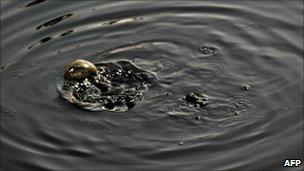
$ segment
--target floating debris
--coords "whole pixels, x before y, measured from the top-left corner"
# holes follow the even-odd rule
[[[205,45],[201,46],[199,50],[205,55],[214,54],[216,49],[217,48],[208,45]]]
[[[249,85],[245,85],[241,88],[245,91],[249,91],[252,90],[252,87]]]
[[[195,93],[191,92],[191,93],[185,96],[185,101],[195,106],[199,107],[203,107],[207,106],[209,101],[208,102],[208,97],[204,94]]]
[[[129,110],[139,103],[143,97],[144,93],[156,78],[156,75],[151,72],[141,69],[128,61],[120,61],[94,64],[88,61],[82,60],[76,60],[68,65],[68,68],[64,75],[65,80],[62,89],[60,90],[60,96],[71,103],[92,111],[100,111],[104,110],[121,112]]]

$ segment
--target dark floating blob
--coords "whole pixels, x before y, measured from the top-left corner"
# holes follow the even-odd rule
[[[104,110],[109,111],[124,112],[136,106],[142,99],[145,91],[147,91],[149,86],[153,84],[157,78],[154,73],[144,70],[136,66],[132,63],[124,60],[113,62],[94,64],[88,61],[82,60],[77,60],[69,64],[64,76],[65,79],[62,87],[59,91],[61,97],[71,103],[79,106],[85,109],[93,111],[102,111]]]
[[[38,26],[36,29],[38,30],[45,27],[45,28],[56,24],[72,16],[74,14],[67,14],[62,16],[61,16],[55,19],[49,21],[43,24]]]
[[[195,119],[197,120],[201,120],[201,116],[196,116]]]
[[[111,25],[116,23],[120,20],[112,20],[107,23],[105,24]]]
[[[45,1],[46,0],[37,0],[33,1],[26,5],[25,7],[31,7],[39,4]]]
[[[245,85],[241,88],[245,91],[249,91],[252,90],[252,87],[249,85]]]
[[[199,50],[205,55],[210,55],[215,53],[216,48],[212,46],[208,45],[204,45],[202,46],[201,46]]]
[[[74,30],[69,30],[61,34],[61,36],[66,36],[72,33],[73,31]]]
[[[27,48],[30,49],[31,49],[31,48],[39,46],[53,39],[57,38],[61,36],[61,37],[69,35],[74,32],[72,31],[74,30],[68,30],[68,31],[61,33],[61,34],[49,36],[42,39],[35,43],[29,47]]]
[[[46,37],[42,39],[30,46],[27,48],[30,49],[36,47],[45,43],[51,40],[57,36],[48,36],[50,37]]]
[[[200,93],[194,93],[193,92],[189,93],[189,94],[185,96],[184,100],[189,103],[197,107],[203,107],[207,106],[209,102],[208,97],[207,95]]]

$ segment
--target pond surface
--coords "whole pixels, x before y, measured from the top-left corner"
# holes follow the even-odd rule
[[[172,170],[176,171],[217,170],[283,170],[284,159],[303,159],[303,1],[192,1],[122,1],[118,2],[102,1],[38,1],[1,1],[1,170],[10,171],[59,170],[63,171],[116,170]],[[105,63],[119,61],[129,61],[141,69],[154,73],[157,77],[157,84],[144,92],[140,102],[135,106],[124,112],[102,111],[94,112],[82,109],[60,98],[56,85],[63,83],[63,76],[68,64],[76,59],[82,59],[97,63]],[[303,164],[300,168],[287,168],[291,170],[303,170]]]

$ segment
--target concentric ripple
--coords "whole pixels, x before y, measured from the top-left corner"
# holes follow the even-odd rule
[[[282,170],[282,163],[287,159],[303,159],[303,1],[188,1],[88,1],[36,1],[1,1],[1,169],[18,171],[39,170],[194,170]],[[83,89],[65,89],[58,92],[57,85],[62,86],[65,81],[63,77],[67,64],[77,59],[83,59],[98,65],[100,70],[109,68],[109,73],[114,73],[113,68],[121,68],[122,74],[127,72],[128,68],[137,68],[136,72],[132,71],[129,77],[102,75],[116,93],[111,92],[109,99],[106,95],[109,89],[99,92],[100,88],[92,90],[92,82],[77,82],[78,86],[90,86]],[[91,112],[66,102],[67,97],[75,97],[74,104],[83,105],[99,112]],[[126,98],[129,92],[135,95],[130,99]]]

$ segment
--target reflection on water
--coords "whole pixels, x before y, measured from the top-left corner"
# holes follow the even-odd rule
[[[39,4],[45,1],[46,0],[37,0],[33,1],[27,4],[25,7],[31,7]]]
[[[151,170],[283,170],[282,163],[287,159],[303,159],[303,1],[263,1],[263,3],[252,1],[215,1],[193,1],[189,2],[175,1],[154,2],[150,1],[49,1],[38,0],[32,1],[1,1],[1,169],[8,170]],[[124,112],[112,112],[108,111],[94,112],[82,110],[60,98],[56,86],[63,83],[63,76],[67,63],[80,58],[97,63],[110,63],[114,61],[129,61],[143,70],[156,73],[158,83],[150,87],[137,105]]]
[[[65,15],[64,15],[49,21],[44,23],[40,25],[36,28],[37,30],[48,27],[52,26],[72,16],[74,14],[67,14]]]

